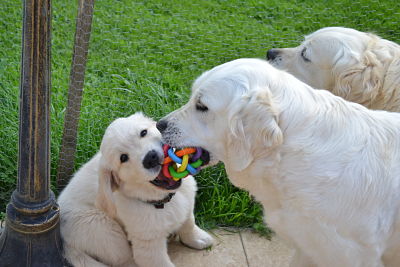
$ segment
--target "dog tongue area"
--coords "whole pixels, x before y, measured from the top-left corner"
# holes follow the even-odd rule
[[[150,181],[153,185],[169,190],[173,190],[178,188],[181,184],[182,183],[182,179],[180,179],[177,181],[174,180],[166,177],[166,176],[163,175],[162,170],[161,170],[157,177],[154,180]]]

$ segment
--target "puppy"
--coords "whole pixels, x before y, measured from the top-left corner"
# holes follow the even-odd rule
[[[139,113],[129,117],[116,119],[106,130],[98,153],[76,173],[68,185],[62,192],[58,200],[61,210],[61,232],[64,242],[65,256],[73,266],[149,266],[158,267],[174,266],[167,253],[167,237],[172,233],[177,233],[183,243],[193,248],[202,249],[211,246],[213,241],[212,237],[195,225],[193,212],[196,187],[195,179],[191,176],[177,182],[162,175],[160,171],[163,158],[161,135],[156,128],[155,122]]]
[[[229,178],[233,184],[250,192],[263,205],[268,225],[298,250],[291,266],[354,267],[400,266],[400,114],[369,110],[360,105],[346,101],[325,90],[315,90],[286,72],[276,69],[265,61],[257,59],[239,59],[216,67],[204,73],[194,82],[190,99],[187,104],[163,118],[157,125],[165,141],[174,146],[199,146],[209,150],[213,163],[223,161]]]
[[[373,34],[361,32],[353,29],[337,27],[328,27],[319,30],[305,37],[305,41],[297,47],[293,48],[271,49],[267,52],[267,58],[271,64],[281,69],[286,70],[304,82],[315,88],[327,90],[350,101],[358,103],[372,109],[381,109],[391,111],[400,111],[400,46],[393,42],[381,38]]]

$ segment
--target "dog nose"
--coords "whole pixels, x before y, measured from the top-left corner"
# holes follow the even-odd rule
[[[156,127],[162,134],[164,132],[168,125],[168,121],[166,120],[161,120],[157,122]]]
[[[157,166],[160,165],[160,160],[158,155],[156,151],[154,150],[152,150],[148,152],[143,160],[143,164],[144,168],[149,169]]]
[[[273,60],[278,56],[279,52],[277,49],[269,49],[267,52],[266,56],[267,60]]]

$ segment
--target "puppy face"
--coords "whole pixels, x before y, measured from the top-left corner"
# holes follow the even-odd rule
[[[374,35],[357,31],[349,28],[333,27],[327,27],[319,30],[305,37],[304,42],[297,47],[291,48],[282,48],[270,49],[267,53],[267,59],[271,64],[292,74],[304,82],[315,88],[328,90],[347,99],[360,103],[364,100],[364,91],[369,92],[375,85],[372,75],[368,70],[377,62],[370,58],[366,58],[366,54],[378,37]]]
[[[140,112],[129,117],[116,119],[106,130],[100,148],[101,154],[99,175],[100,179],[99,184],[98,205],[108,212],[115,213],[112,201],[112,191],[118,190],[127,196],[137,198],[144,200],[156,200],[165,197],[167,191],[173,191],[179,187],[181,182],[176,182],[163,176],[160,173],[162,164],[164,157],[162,149],[161,136],[160,132],[156,129],[156,125],[155,121],[145,117]]]
[[[259,73],[268,71],[262,67],[273,68],[263,60],[243,59],[230,62],[216,67],[200,76],[193,84],[191,97],[188,103],[181,108],[168,115],[158,123],[163,123],[163,127],[159,127],[165,142],[177,147],[190,146],[201,146],[210,152],[211,164],[221,161],[234,167],[235,170],[242,170],[250,164],[254,156],[254,150],[277,144],[281,141],[282,135],[277,123],[278,112],[274,105],[267,83],[263,80],[257,79],[264,76]]]

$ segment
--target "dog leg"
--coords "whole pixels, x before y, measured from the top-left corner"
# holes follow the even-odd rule
[[[381,256],[373,249],[367,249],[360,246],[357,247],[357,244],[352,242],[348,242],[352,245],[344,245],[340,248],[335,246],[337,244],[326,245],[326,251],[323,247],[321,250],[313,250],[315,251],[308,250],[312,258],[316,263],[316,266],[343,267],[382,267],[384,266],[381,260]]]
[[[95,211],[76,213],[74,217],[72,217],[65,215],[61,222],[61,233],[65,244],[70,245],[66,249],[68,253],[68,248],[72,248],[77,251],[83,251],[97,260],[105,264],[116,266],[129,262],[133,257],[126,235],[118,223],[113,220],[103,213]],[[66,258],[72,262],[74,257],[73,257],[66,253]],[[93,266],[84,264],[83,266]],[[70,221],[68,224],[66,220]]]
[[[70,264],[75,267],[107,267],[107,265],[95,260],[95,259],[81,251],[71,247],[69,245],[65,244],[64,245],[64,257],[67,258]]]
[[[131,238],[133,257],[136,264],[141,267],[173,267],[175,266],[171,261],[168,255],[167,250],[167,242],[166,238],[162,239],[147,240],[143,240]]]
[[[178,234],[182,243],[192,248],[199,249],[203,249],[209,247],[213,245],[213,238],[206,232],[198,227],[195,223],[193,212],[189,217],[184,223],[180,229],[179,228]]]

